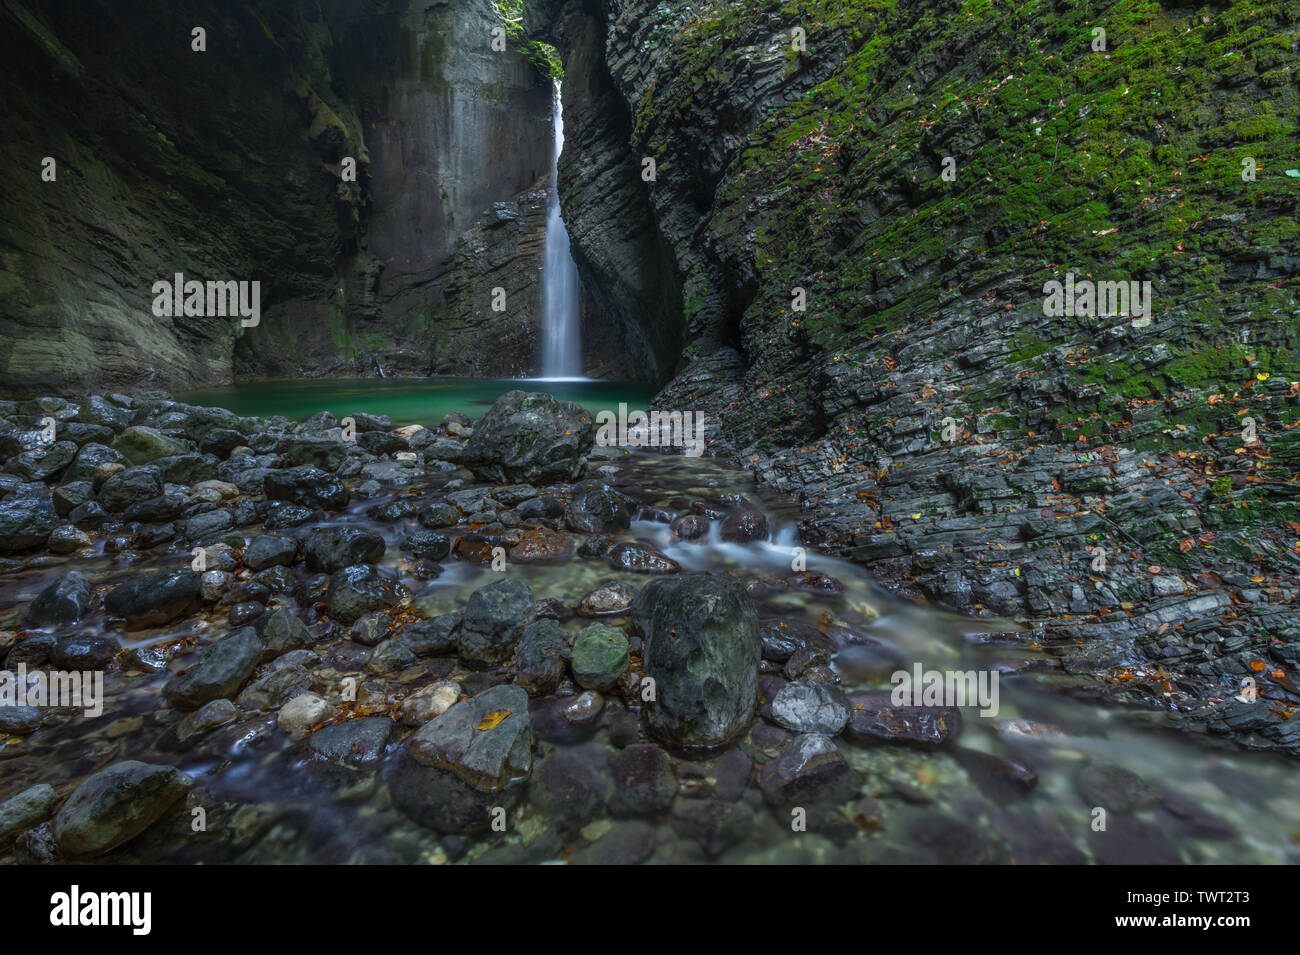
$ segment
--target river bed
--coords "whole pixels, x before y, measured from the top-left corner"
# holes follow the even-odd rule
[[[171,659],[170,670],[146,673],[124,667],[109,673],[104,714],[95,720],[65,710],[28,737],[0,737],[0,799],[40,782],[64,791],[88,773],[126,758],[174,765],[195,780],[188,807],[103,859],[110,862],[490,862],[606,861],[669,862],[1090,862],[1283,863],[1300,859],[1300,809],[1291,761],[1168,729],[1161,712],[1102,705],[1088,676],[1064,674],[1015,621],[966,618],[895,598],[852,564],[799,547],[796,502],[758,492],[749,473],[713,459],[599,448],[593,463],[642,506],[621,539],[648,543],[683,569],[735,575],[745,582],[763,620],[787,620],[846,635],[829,663],[842,691],[889,689],[896,669],[983,670],[999,674],[996,715],[965,708],[959,733],[939,746],[835,741],[860,786],[857,796],[802,829],[760,796],[755,780],[782,740],[757,734],[721,754],[673,753],[672,805],[639,816],[618,810],[599,791],[582,818],[557,826],[527,788],[502,831],[448,837],[414,823],[395,808],[384,781],[399,736],[363,771],[325,762],[276,727],[274,714],[240,712],[238,720],[182,742],[160,692],[170,674],[186,664],[182,651],[229,630],[223,606],[153,629],[115,632],[124,651],[161,652]],[[406,486],[385,488],[309,526],[349,525],[380,535],[387,545],[379,566],[401,582],[424,617],[463,609],[473,591],[505,575],[525,581],[538,598],[574,608],[588,592],[611,580],[639,589],[648,579],[578,555],[558,564],[509,564],[503,571],[449,557],[435,570],[404,553],[404,539],[420,526],[413,517],[379,521],[367,515],[386,503],[441,495],[450,475],[430,472]],[[471,390],[366,382],[365,395],[338,383],[275,384],[274,402],[259,387],[205,396],[235,410],[304,415],[326,409],[390,413],[394,424],[432,420],[453,406],[476,416],[496,385],[478,382]],[[42,558],[0,579],[0,627],[21,629],[21,612],[45,585],[71,569],[81,570],[102,592],[144,569],[184,567],[190,554],[182,545],[111,554],[100,537],[86,552]],[[466,689],[490,683],[451,658],[422,661],[384,679],[366,681],[363,650],[344,639],[313,648],[312,688],[326,696],[348,672],[365,682],[360,700],[339,710],[348,717],[396,712],[404,694],[442,678],[459,681]],[[716,520],[700,540],[681,540],[671,530],[667,518],[695,507],[722,513],[744,499],[768,514],[770,531],[763,541],[724,542]],[[538,754],[573,749],[581,760],[614,759],[635,734],[636,704],[612,692],[586,740],[540,746]],[[588,383],[574,383],[588,403],[642,397]],[[272,601],[316,622],[318,607],[282,592]],[[80,624],[84,632],[104,633],[109,622],[101,608]],[[571,636],[591,621],[559,613],[559,622]],[[802,585],[820,574],[839,582],[833,593]],[[1109,803],[1105,830],[1096,828],[1096,803]],[[768,661],[764,677],[780,681],[781,666]],[[601,620],[626,627],[626,615]]]

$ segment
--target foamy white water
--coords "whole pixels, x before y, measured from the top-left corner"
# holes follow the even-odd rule
[[[571,255],[569,238],[561,214],[558,192],[558,160],[564,142],[562,110],[559,84],[555,83],[553,99],[553,119],[554,143],[551,184],[545,235],[542,281],[543,305],[543,338],[542,377],[553,380],[576,379],[582,375],[579,301],[580,287],[576,267]]]

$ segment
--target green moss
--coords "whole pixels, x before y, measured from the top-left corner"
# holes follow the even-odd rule
[[[1052,342],[1044,341],[1034,341],[1024,333],[1020,333],[1015,342],[1021,346],[1010,352],[1009,359],[1013,362],[1021,362],[1029,360],[1050,351],[1054,346]]]
[[[348,359],[354,359],[361,353],[354,341],[342,312],[336,308],[326,310],[330,333],[330,339],[341,356]]]
[[[1177,383],[1199,386],[1220,384],[1225,382],[1243,380],[1253,374],[1244,349],[1235,343],[1222,347],[1209,346],[1188,350],[1166,366],[1165,371]]]
[[[538,71],[548,78],[559,80],[563,78],[563,65],[558,52],[553,46],[528,38],[524,22],[525,10],[524,0],[494,0],[497,14],[506,29],[507,41],[510,47],[524,55]]]
[[[1194,16],[1152,0],[1121,0],[1101,6],[1031,0],[1013,5],[974,0],[941,5],[759,0],[749,4],[716,1],[657,5],[655,42],[672,51],[633,109],[637,141],[673,151],[672,130],[698,123],[701,90],[743,76],[756,46],[796,24],[806,28],[810,47],[844,53],[843,63],[800,97],[764,108],[743,149],[718,186],[707,229],[755,280],[756,293],[739,322],[755,381],[807,381],[803,368],[827,366],[833,355],[887,378],[882,359],[896,340],[925,340],[925,325],[973,290],[991,286],[999,307],[1008,307],[997,285],[1009,275],[1024,289],[1070,272],[1097,281],[1153,280],[1162,344],[1098,318],[1014,338],[1007,349],[1018,374],[1050,376],[1053,387],[1037,392],[1059,425],[1084,434],[1115,433],[1134,402],[1239,387],[1260,371],[1300,377],[1294,287],[1277,272],[1300,237],[1300,218],[1292,215],[1298,185],[1282,173],[1297,163],[1296,8],[1284,0],[1207,7]],[[1214,430],[1204,403],[1169,404],[1168,419]],[[998,381],[983,396],[962,395],[975,412],[1006,396],[1008,381]],[[807,313],[789,314],[789,289],[797,284],[811,289]],[[742,401],[738,427],[757,438],[755,403]],[[1241,256],[1246,249],[1277,279],[1252,280]],[[957,181],[940,181],[938,163],[947,154],[957,160]],[[1090,47],[1094,25],[1107,29],[1108,50],[1095,54]],[[997,415],[996,427],[1014,432],[1028,427],[1013,415]],[[691,317],[702,312],[706,294],[696,289],[685,304]],[[1259,167],[1256,182],[1240,179],[1246,157]],[[785,70],[803,69],[802,60],[780,49]],[[1153,447],[1168,439],[1143,435]]]

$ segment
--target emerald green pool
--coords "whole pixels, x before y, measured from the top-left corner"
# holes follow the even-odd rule
[[[617,410],[619,402],[627,402],[630,408],[646,408],[656,390],[649,384],[634,382],[620,382],[591,379],[479,379],[442,377],[391,379],[321,379],[297,381],[256,381],[177,395],[180,400],[198,405],[222,407],[244,416],[268,417],[278,415],[298,421],[323,410],[341,416],[356,412],[389,415],[395,426],[435,423],[452,410],[477,418],[502,394],[511,390],[544,391],[563,401],[574,401],[594,413],[604,409]]]

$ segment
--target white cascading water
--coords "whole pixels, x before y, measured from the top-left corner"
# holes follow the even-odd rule
[[[558,161],[563,145],[563,123],[559,82],[554,86],[553,105],[554,144],[551,183],[544,246],[544,263],[542,275],[543,335],[542,375],[546,378],[575,378],[582,376],[579,309],[580,287],[576,266],[571,256],[569,238],[561,214],[558,191]]]

